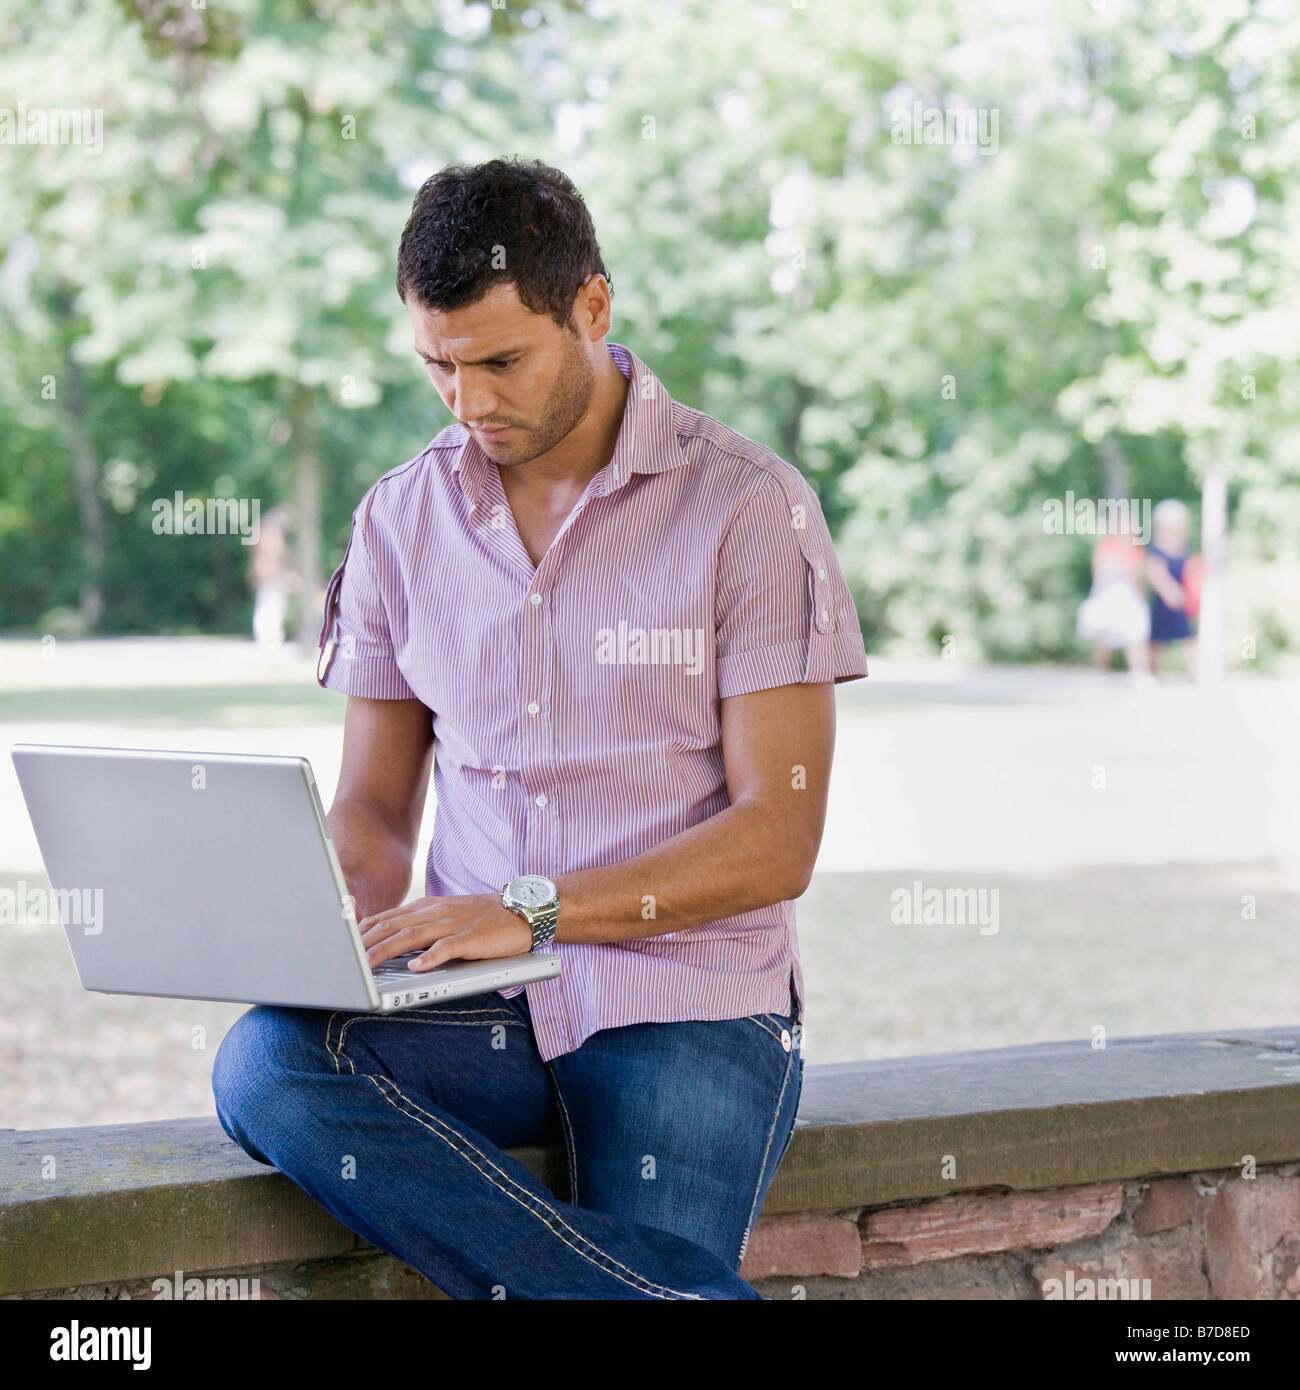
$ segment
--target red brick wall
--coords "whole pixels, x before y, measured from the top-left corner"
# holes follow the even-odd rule
[[[1300,1164],[1292,1163],[1244,1176],[1242,1170],[1120,1181],[1029,1192],[978,1192],[871,1208],[759,1219],[741,1270],[768,1297],[778,1299],[1003,1298],[1300,1299]]]

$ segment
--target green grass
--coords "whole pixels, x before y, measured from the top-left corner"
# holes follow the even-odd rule
[[[330,725],[342,723],[345,702],[339,694],[299,683],[195,686],[60,688],[0,691],[0,722],[67,720],[71,721],[102,720],[127,723],[176,725],[201,723],[218,725],[275,727],[298,724]]]

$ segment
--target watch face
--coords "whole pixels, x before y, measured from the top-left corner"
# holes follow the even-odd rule
[[[549,879],[540,875],[524,875],[512,881],[510,893],[512,899],[525,908],[536,909],[552,901],[555,893],[555,886]]]

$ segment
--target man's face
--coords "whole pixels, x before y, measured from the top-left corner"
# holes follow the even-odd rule
[[[589,341],[582,335],[562,330],[548,315],[532,313],[520,300],[512,283],[499,284],[473,305],[446,312],[427,308],[409,295],[405,306],[413,328],[414,344],[439,395],[458,421],[470,428],[484,453],[503,466],[528,462],[547,452],[569,434],[588,409],[596,376]]]
[[[1169,522],[1153,528],[1155,545],[1160,549],[1175,554],[1186,549],[1188,538],[1188,529],[1181,522]]]

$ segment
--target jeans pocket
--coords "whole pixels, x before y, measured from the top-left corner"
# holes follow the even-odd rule
[[[796,1051],[789,1080],[789,1084],[793,1091],[793,1096],[788,1098],[789,1112],[789,1121],[784,1140],[777,1153],[771,1170],[774,1175],[783,1160],[791,1142],[797,1121],[798,1104],[801,1098],[803,1071],[802,1063]]]
[[[777,1041],[785,1052],[790,1052],[796,1043],[798,1035],[796,1024],[792,1016],[769,1013],[763,1013],[746,1016],[746,1021],[755,1024],[757,1028]]]
[[[798,1099],[802,1088],[802,1062],[798,1047],[798,1026],[792,1016],[770,1013],[746,1016],[745,1021],[754,1025],[753,1036],[755,1043],[763,1050],[760,1068],[768,1088],[768,1102],[772,1108],[768,1110],[762,1128],[765,1141],[757,1186],[738,1256],[738,1264],[744,1260],[753,1224],[760,1212],[768,1190],[792,1139]]]

